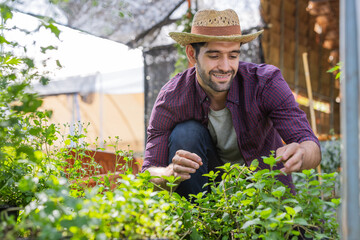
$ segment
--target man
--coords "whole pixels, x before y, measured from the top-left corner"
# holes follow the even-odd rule
[[[260,157],[270,155],[272,150],[276,151],[276,156],[281,156],[281,162],[275,167],[287,174],[278,178],[295,192],[290,173],[317,167],[321,160],[319,143],[307,121],[305,113],[299,109],[290,89],[277,68],[270,65],[239,62],[240,46],[255,39],[262,31],[247,35],[242,35],[237,14],[232,9],[222,11],[208,10],[198,11],[194,17],[191,33],[171,32],[170,36],[181,45],[186,46],[186,52],[189,62],[195,66],[177,75],[163,86],[156,100],[149,123],[145,157],[142,171],[148,170],[153,176],[171,176],[180,177],[179,184],[176,190],[180,195],[185,196],[203,191],[202,187],[208,180],[202,175],[227,162],[250,165],[252,160],[259,159],[259,168],[267,168]],[[166,189],[166,180],[157,177],[153,182]]]

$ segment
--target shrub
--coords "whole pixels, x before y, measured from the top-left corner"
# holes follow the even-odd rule
[[[338,225],[335,211],[341,200],[332,198],[332,194],[336,173],[322,175],[322,184],[320,185],[314,170],[305,170],[301,173],[293,173],[303,180],[296,186],[298,190],[296,195],[291,194],[289,188],[276,179],[276,175],[283,174],[278,170],[272,170],[272,166],[276,163],[277,159],[272,156],[264,158],[264,162],[270,165],[270,169],[255,171],[258,161],[254,161],[251,167],[226,164],[220,168],[224,171],[221,182],[217,184],[215,180],[219,172],[206,174],[210,179],[209,185],[212,190],[208,193],[203,192],[193,196],[194,205],[179,198],[176,213],[182,216],[183,227],[179,235],[188,236],[192,239],[295,239],[299,236],[317,239],[338,239]]]
[[[29,90],[30,83],[33,81],[39,81],[45,83],[49,80],[40,74],[33,60],[27,57],[15,55],[16,50],[21,49],[26,52],[26,47],[21,48],[17,42],[8,41],[5,37],[4,33],[18,28],[15,27],[10,29],[5,28],[7,21],[12,18],[12,10],[5,4],[0,4],[1,17],[2,21],[0,39],[1,48],[0,53],[0,205],[17,206],[23,206],[30,202],[34,196],[34,192],[45,188],[45,178],[52,174],[52,169],[48,164],[50,163],[46,155],[46,150],[47,146],[52,144],[55,137],[55,129],[53,125],[47,123],[48,119],[51,115],[51,111],[39,111],[42,102],[37,95]],[[31,178],[35,181],[26,181]]]
[[[301,236],[317,239],[338,239],[338,224],[336,220],[336,209],[340,203],[340,199],[333,198],[332,194],[336,173],[323,174],[321,185],[317,179],[318,175],[314,170],[305,170],[301,173],[296,173],[303,181],[297,185],[298,191],[296,195],[291,194],[289,188],[276,179],[277,175],[282,174],[279,170],[271,170],[277,160],[272,156],[264,158],[264,162],[270,165],[270,169],[255,171],[257,167],[256,159],[250,167],[226,164],[219,168],[223,171],[221,183],[214,181],[220,172],[213,172],[208,173],[210,191],[192,195],[190,201],[171,191],[161,191],[155,192],[149,172],[139,173],[136,177],[130,173],[122,174],[117,180],[117,189],[104,191],[104,187],[98,186],[92,189],[85,190],[85,194],[80,197],[74,196],[66,179],[53,176],[48,180],[48,185],[52,187],[36,193],[37,199],[26,206],[21,221],[16,224],[12,219],[0,225],[0,238],[10,239],[14,236],[28,237],[39,239],[61,239],[65,238],[74,239],[146,239],[150,238],[185,239],[296,239]],[[168,177],[168,186],[173,187],[176,181],[175,177]]]
[[[180,224],[174,222],[170,212],[173,206],[160,197],[155,196],[160,193],[152,191],[152,187],[148,185],[150,176],[146,174],[142,174],[137,178],[133,175],[124,175],[118,182],[118,187],[113,191],[108,191],[104,193],[99,187],[87,190],[85,195],[80,198],[72,197],[66,179],[53,177],[49,180],[52,187],[41,192],[37,193],[38,201],[34,201],[25,208],[21,221],[17,224],[4,224],[0,225],[0,237],[3,239],[14,239],[14,236],[24,236],[33,239],[152,239],[167,238],[172,239],[176,238],[176,230]]]

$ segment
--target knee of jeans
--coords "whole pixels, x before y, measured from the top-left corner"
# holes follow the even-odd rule
[[[177,124],[175,128],[173,130],[169,138],[169,143],[178,143],[185,144],[190,146],[192,145],[196,145],[208,140],[210,136],[208,131],[206,127],[201,124],[200,122],[194,120],[191,120]]]

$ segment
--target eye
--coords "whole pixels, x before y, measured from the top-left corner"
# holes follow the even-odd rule
[[[233,54],[229,56],[231,57],[229,58],[233,59],[237,59],[239,55],[240,54]]]
[[[209,55],[207,56],[211,59],[215,59],[219,57],[216,55]]]

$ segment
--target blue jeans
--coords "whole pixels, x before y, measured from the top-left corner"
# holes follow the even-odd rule
[[[215,167],[222,165],[220,161],[214,144],[207,128],[200,123],[194,120],[190,120],[177,124],[169,137],[169,164],[172,163],[172,160],[177,150],[185,150],[197,154],[202,160],[203,164],[195,173],[191,174],[191,178],[180,183],[176,190],[178,194],[187,198],[189,194],[197,194],[203,191],[208,191],[207,187],[203,189],[203,185],[208,182],[208,178],[203,176],[202,175],[207,173],[212,170],[216,171]]]

